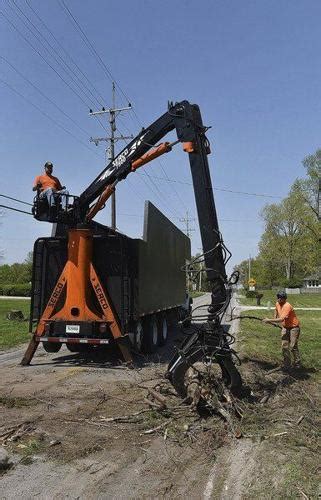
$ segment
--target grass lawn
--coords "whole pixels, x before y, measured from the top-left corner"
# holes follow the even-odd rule
[[[272,363],[281,362],[282,360],[280,344],[280,330],[270,325],[267,325],[254,320],[245,319],[240,321],[240,334],[239,339],[241,342],[243,355],[268,362]],[[301,325],[301,333],[299,341],[299,347],[304,367],[314,369],[320,372],[321,368],[321,361],[320,357],[321,347],[321,311],[299,311],[298,315]],[[266,315],[266,311],[255,311],[255,316],[264,318]],[[242,315],[251,315],[254,311],[242,311]]]
[[[189,291],[189,295],[193,298],[199,297],[205,294],[206,293],[208,292],[196,291],[191,291],[190,293]]]
[[[0,350],[18,345],[29,340],[28,332],[29,332],[29,321],[10,321],[6,319],[6,314],[11,310],[21,310],[23,313],[25,318],[29,318],[30,300],[0,299]]]
[[[238,349],[244,362],[240,368],[244,381],[259,397],[259,403],[245,405],[242,421],[243,432],[256,441],[255,454],[255,462],[250,483],[243,500],[269,499],[283,499],[288,500],[304,498],[309,499],[319,498],[320,491],[319,472],[320,442],[319,438],[320,398],[319,388],[321,368],[320,354],[321,350],[321,311],[299,311],[298,315],[301,322],[301,336],[299,342],[299,347],[302,359],[303,369],[293,371],[289,373],[270,370],[282,361],[280,342],[280,330],[255,320],[241,319],[238,338]],[[255,310],[255,316],[265,317],[266,311]],[[268,401],[260,400],[262,395],[268,395]],[[251,315],[254,310],[241,313]]]
[[[295,307],[321,307],[321,293],[319,294],[300,294],[288,295],[288,301]],[[276,301],[276,290],[266,290],[262,291],[258,290],[258,293],[263,293],[263,297],[261,300],[261,306],[268,306],[269,301],[273,307]],[[241,295],[246,292],[241,291],[240,293],[241,299],[240,297],[239,301],[241,305],[256,305],[256,298],[246,298]]]

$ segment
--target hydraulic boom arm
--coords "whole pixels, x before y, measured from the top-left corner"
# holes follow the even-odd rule
[[[79,201],[80,212],[85,220],[91,220],[103,206],[114,190],[117,183],[126,178],[129,173],[133,172],[143,165],[157,157],[171,150],[176,143],[171,144],[166,142],[156,146],[162,138],[172,130],[176,130],[178,141],[182,143],[184,150],[189,156],[203,249],[207,278],[212,284],[212,304],[209,312],[215,315],[221,310],[226,300],[226,274],[221,237],[219,230],[207,156],[210,152],[209,143],[205,135],[207,128],[203,125],[199,107],[191,104],[186,100],[169,107],[168,111],[147,128],[143,129],[137,136],[97,177],[92,183],[81,195]]]

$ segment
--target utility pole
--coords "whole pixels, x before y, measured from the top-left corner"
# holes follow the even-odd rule
[[[190,238],[190,234],[193,230],[194,231],[196,230],[190,227],[190,222],[195,221],[195,218],[191,218],[189,217],[189,213],[190,212],[186,211],[186,217],[179,219],[180,221],[186,224],[185,234]]]
[[[251,255],[249,255],[248,264],[248,281],[252,280],[251,279]]]
[[[321,169],[319,166],[319,187],[317,197],[317,215],[319,220],[321,220]]]
[[[120,140],[132,139],[134,135],[128,136],[115,136],[115,132],[117,131],[116,120],[116,116],[122,112],[130,110],[132,107],[129,102],[128,107],[120,108],[116,108],[115,97],[115,84],[113,81],[112,88],[112,108],[105,109],[104,106],[101,111],[94,111],[90,110],[90,116],[95,116],[105,114],[109,114],[110,136],[104,137],[90,138],[90,142],[94,142],[97,147],[101,141],[104,141],[110,143],[110,146],[106,148],[106,156],[110,162],[114,160],[115,156],[115,143]],[[114,191],[111,198],[111,225],[112,229],[116,229],[116,196]]]
[[[186,217],[179,219],[181,223],[182,222],[186,224],[186,226],[185,233],[188,238],[190,238],[190,234],[193,230],[194,232],[196,230],[190,227],[190,222],[195,220],[194,218],[190,218],[189,216],[189,212],[187,210],[186,212]],[[190,288],[189,267],[190,261],[186,260],[186,284],[187,290],[188,292]]]

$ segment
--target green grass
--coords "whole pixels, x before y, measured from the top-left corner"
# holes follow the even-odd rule
[[[321,293],[317,294],[300,294],[288,295],[288,301],[295,307],[321,307]],[[273,308],[276,301],[276,290],[264,290],[262,291],[258,290],[258,293],[263,293],[263,297],[261,300],[261,306],[268,306],[269,301]],[[239,300],[240,304],[245,305],[256,305],[257,303],[255,298],[246,298],[242,296],[243,292],[245,295],[245,291],[241,291],[240,294],[241,298]]]
[[[239,338],[241,341],[243,355],[268,362],[272,363],[281,362],[280,334],[280,330],[270,325],[267,325],[254,320],[245,319],[241,321],[240,327],[241,333]],[[320,357],[321,347],[321,311],[299,311],[298,315],[301,325],[301,333],[299,341],[299,347],[304,367],[314,369],[320,372],[321,368],[321,361]],[[255,316],[264,318],[267,312],[255,311]],[[251,315],[254,311],[242,311],[242,315]]]
[[[11,310],[21,310],[23,313],[25,318],[29,318],[30,300],[0,299],[0,350],[15,346],[28,341],[29,339],[28,333],[29,331],[29,325],[28,321],[10,321],[6,319],[6,314]]]
[[[319,498],[318,460],[320,455],[318,420],[320,416],[319,409],[319,395],[318,386],[320,381],[321,367],[320,355],[321,349],[321,311],[299,311],[298,315],[301,322],[301,333],[299,345],[304,370],[295,370],[289,374],[281,372],[269,372],[270,368],[282,361],[281,350],[280,330],[272,326],[250,319],[241,320],[238,347],[243,359],[241,369],[244,380],[250,385],[254,393],[261,395],[268,393],[270,397],[267,402],[250,404],[245,407],[242,422],[244,434],[252,435],[260,444],[254,448],[256,464],[247,488],[244,492],[244,500],[265,499],[274,499]],[[255,312],[255,316],[264,317],[267,311],[242,311],[243,315],[251,315]],[[281,431],[287,433],[278,436]],[[303,417],[299,425],[297,421]]]
[[[199,297],[205,294],[206,293],[208,292],[196,291],[191,291],[190,293],[189,291],[189,296],[191,296],[193,298]]]

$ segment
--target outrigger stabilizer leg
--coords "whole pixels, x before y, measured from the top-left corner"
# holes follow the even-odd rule
[[[70,229],[68,237],[68,260],[52,292],[51,296],[43,313],[22,360],[21,365],[29,365],[48,327],[54,322],[93,322],[106,324],[118,346],[126,363],[131,365],[132,359],[126,337],[122,335],[120,325],[109,297],[102,284],[92,264],[92,255],[93,237],[90,229]],[[79,338],[67,338],[52,337],[50,341],[57,342],[79,343]],[[57,305],[64,289],[66,291],[64,305],[57,311]],[[95,307],[92,302],[92,289],[99,303],[100,311]],[[91,344],[100,343],[100,338],[90,340]]]

